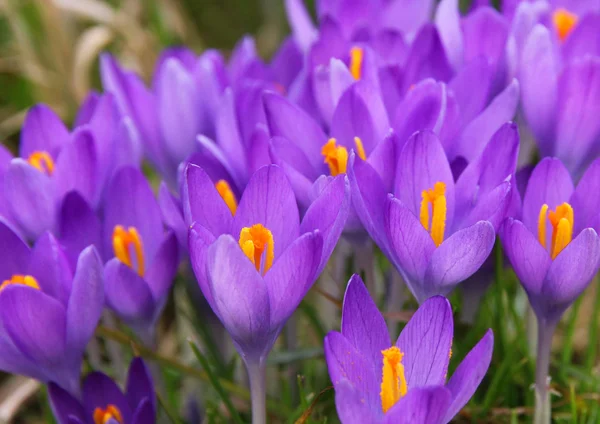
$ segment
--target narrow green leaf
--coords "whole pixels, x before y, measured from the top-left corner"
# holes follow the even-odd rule
[[[237,411],[231,402],[229,397],[221,385],[218,378],[212,370],[208,361],[202,354],[194,342],[188,339],[188,342],[200,364],[208,376],[209,380],[217,393],[225,405],[229,412],[233,421],[238,424],[244,424]]]

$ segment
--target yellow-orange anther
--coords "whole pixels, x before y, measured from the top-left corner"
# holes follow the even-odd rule
[[[563,8],[558,8],[553,14],[553,22],[560,40],[564,41],[566,38],[574,28],[577,23],[578,19],[577,15],[574,14]]]
[[[348,149],[345,147],[340,145],[338,146],[335,138],[330,138],[326,144],[322,148],[321,153],[324,157],[324,161],[329,167],[331,176],[336,176],[340,174],[346,173],[347,169],[348,155]],[[356,149],[356,153],[361,159],[366,160],[366,155],[362,140],[358,137],[354,137],[354,141]]]
[[[324,157],[324,161],[329,167],[331,176],[336,176],[340,174],[345,173],[347,168],[348,154],[347,149],[343,146],[337,146],[335,138],[331,138],[322,148],[321,153]]]
[[[397,346],[393,346],[390,348],[382,351],[383,358],[381,390],[380,394],[383,412],[387,412],[399,400],[406,395],[408,388],[405,376],[404,367],[402,360],[404,355]]]
[[[128,227],[127,230],[121,225],[117,225],[114,229],[112,238],[114,254],[118,259],[126,265],[135,270],[137,265],[137,273],[143,277],[145,272],[145,265],[142,239],[135,227]],[[135,254],[136,263],[134,264],[132,260],[131,249],[132,247]]]
[[[229,184],[225,180],[221,179],[215,185],[216,188],[219,194],[223,199],[231,212],[234,216],[237,209],[237,202],[234,194]]]
[[[95,408],[93,415],[94,424],[106,424],[112,419],[116,421],[120,424],[125,424],[123,420],[122,415],[119,409],[114,405],[110,404],[104,409],[99,407]]]
[[[352,47],[350,51],[350,71],[355,80],[360,80],[362,76],[362,65],[363,61],[364,53],[363,49],[359,47]]]
[[[362,140],[358,137],[354,137],[354,140],[356,148],[356,153],[362,160],[366,160],[366,154],[363,145]]]
[[[15,274],[10,279],[4,280],[0,286],[0,292],[6,287],[10,285],[16,285],[14,284],[23,285],[39,290],[41,290],[37,281],[33,276],[29,275],[25,275]]]
[[[263,275],[269,270],[272,265],[274,257],[274,242],[272,232],[260,224],[256,224],[251,227],[245,227],[240,231],[239,244],[245,254],[255,266],[257,271],[261,272],[262,255],[265,254],[264,264],[262,272]]]
[[[51,156],[47,152],[43,151],[35,151],[28,157],[27,162],[33,166],[40,171],[46,173],[50,175],[54,172],[54,162]]]
[[[442,182],[436,182],[433,189],[422,190],[422,198],[420,210],[420,221],[423,226],[430,234],[436,246],[436,247],[440,246],[444,239],[447,210],[447,203],[445,195],[446,184]],[[431,221],[429,208],[431,205]]]
[[[546,216],[552,226],[552,232],[550,250],[551,258],[555,259],[558,255],[572,240],[574,221],[574,213],[570,204],[566,202],[556,207],[555,211],[549,209],[547,204],[542,205],[539,215],[538,222],[538,240],[543,247],[547,249],[546,230]]]

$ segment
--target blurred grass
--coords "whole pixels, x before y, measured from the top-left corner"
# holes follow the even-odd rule
[[[0,138],[14,149],[26,109],[36,102],[46,102],[68,122],[72,120],[79,104],[89,90],[99,88],[98,67],[98,55],[105,50],[111,51],[128,67],[135,70],[148,80],[151,76],[156,57],[164,47],[184,44],[198,52],[207,47],[219,48],[229,52],[241,36],[250,34],[256,37],[259,51],[266,56],[272,54],[287,30],[282,1],[276,0],[0,0],[0,85]]]

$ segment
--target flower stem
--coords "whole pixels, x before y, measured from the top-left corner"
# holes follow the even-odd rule
[[[549,381],[549,372],[552,338],[557,323],[550,323],[544,320],[538,320],[538,334],[537,353],[536,372],[535,385],[536,399],[534,420],[534,424],[550,424],[551,420],[551,407],[550,394],[548,389]]]
[[[247,362],[246,365],[249,377],[251,396],[252,420],[252,424],[266,424],[266,389],[265,382],[266,376],[265,361],[261,359],[257,362]]]

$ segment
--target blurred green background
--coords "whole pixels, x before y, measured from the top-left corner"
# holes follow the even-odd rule
[[[198,52],[210,47],[230,51],[241,36],[248,34],[255,36],[260,54],[269,58],[289,29],[286,23],[283,0],[0,0],[0,110],[0,139],[14,149],[26,109],[36,102],[46,102],[68,122],[72,119],[80,102],[90,89],[99,89],[98,68],[98,55],[105,50],[113,52],[128,67],[137,71],[147,80],[151,77],[155,59],[163,47],[184,44]],[[308,4],[312,11],[313,1],[309,0]]]

